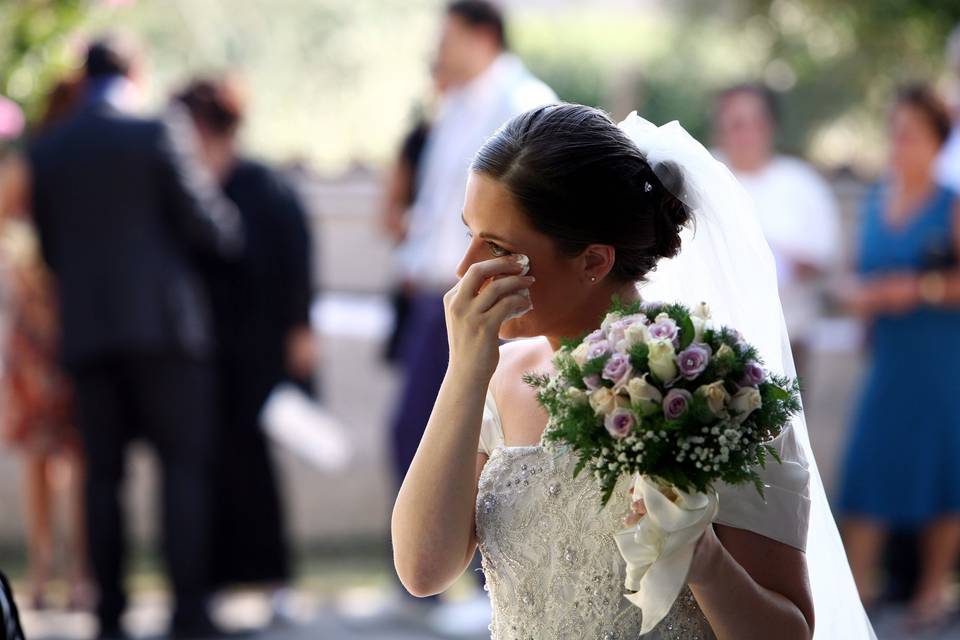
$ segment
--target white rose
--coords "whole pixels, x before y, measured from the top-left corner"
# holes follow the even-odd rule
[[[692,315],[701,319],[702,320],[707,320],[711,318],[710,310],[709,305],[705,302],[699,302],[694,308],[691,313]]]
[[[630,347],[647,342],[648,337],[647,326],[639,322],[627,326],[624,332],[624,337],[628,347]]]
[[[710,411],[717,416],[722,416],[726,415],[726,405],[730,399],[729,393],[725,390],[722,380],[710,384],[702,386],[696,390],[696,394],[704,397],[707,401]]]
[[[627,385],[626,390],[632,403],[639,406],[644,415],[648,415],[660,409],[662,400],[662,394],[656,387],[647,381],[648,374],[644,374],[644,376],[631,379]]]
[[[614,312],[607,314],[603,321],[602,321],[600,329],[605,335],[608,334],[610,326],[611,325],[621,319],[622,316],[618,313]]]
[[[569,400],[577,404],[584,404],[588,402],[587,393],[583,390],[572,386],[567,389],[566,394]]]
[[[587,356],[590,345],[585,342],[582,342],[572,351],[570,355],[577,365],[582,367],[587,361]]]
[[[607,387],[601,387],[588,394],[590,404],[597,415],[606,415],[612,412],[616,407],[616,399],[613,393]]]
[[[669,315],[665,312],[662,312],[656,316],[654,322],[655,323],[660,322],[671,319]]]
[[[673,380],[677,375],[677,368],[675,360],[675,351],[672,342],[668,340],[658,339],[648,342],[649,346],[648,361],[651,372],[661,381],[666,382]]]
[[[760,393],[755,387],[742,387],[734,395],[731,401],[731,408],[736,415],[734,417],[734,422],[741,423],[754,411],[762,406],[762,402]]]

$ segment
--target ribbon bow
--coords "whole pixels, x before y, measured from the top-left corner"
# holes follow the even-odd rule
[[[624,596],[643,611],[641,634],[647,634],[667,615],[685,584],[691,566],[696,543],[718,513],[718,498],[716,492],[689,494],[673,488],[674,499],[664,494],[662,487],[647,477],[638,475],[633,484],[633,500],[644,500],[647,513],[636,525],[615,533],[616,543],[626,563],[625,588],[636,592]]]

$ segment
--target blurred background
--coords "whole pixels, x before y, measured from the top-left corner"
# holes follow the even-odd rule
[[[406,253],[435,249],[409,241],[424,179],[416,173],[434,121],[444,120],[443,95],[460,89],[433,64],[449,16],[444,2],[426,0],[5,0],[0,5],[0,154],[5,162],[0,198],[8,202],[57,162],[41,155],[58,84],[78,83],[89,70],[88,46],[104,32],[123,34],[136,43],[136,111],[149,115],[184,108],[208,144],[200,154],[216,171],[218,151],[257,159],[247,175],[292,212],[284,235],[240,270],[210,268],[214,328],[237,345],[272,339],[261,357],[277,359],[277,376],[267,381],[236,378],[222,393],[221,414],[253,424],[268,396],[300,426],[249,439],[269,456],[243,458],[233,470],[256,487],[275,472],[278,501],[260,517],[281,519],[283,570],[229,580],[213,608],[217,622],[227,628],[263,628],[264,637],[394,638],[485,637],[483,594],[468,576],[439,602],[411,604],[401,597],[390,559],[389,517],[397,487],[396,418],[409,362],[399,321],[416,322],[417,283],[406,277]],[[903,174],[949,186],[960,172],[960,154],[950,155],[940,101],[954,110],[960,101],[960,46],[947,44],[960,18],[960,2],[950,0],[800,1],[527,0],[502,2],[509,50],[562,100],[600,106],[618,120],[634,110],[657,124],[676,119],[732,167],[755,197],[779,265],[783,300],[797,351],[813,448],[838,521],[844,521],[846,487],[869,480],[872,470],[846,452],[851,438],[868,448],[859,402],[872,383],[864,380],[870,367],[901,364],[869,358],[872,322],[883,306],[867,310],[855,283],[865,254],[882,263],[884,239],[868,226],[875,182]],[[82,558],[82,454],[69,408],[45,410],[63,399],[50,386],[70,384],[70,366],[59,380],[57,289],[40,265],[27,200],[2,207],[3,274],[0,309],[4,339],[4,445],[0,450],[0,569],[12,579],[29,638],[84,638],[98,633],[91,563]],[[126,579],[131,598],[121,623],[136,637],[163,634],[170,615],[170,591],[159,549],[161,461],[147,429],[131,436],[121,497],[129,539]],[[960,637],[955,618],[937,616],[937,624],[909,631],[902,623],[923,579],[918,545],[927,522],[877,516],[900,543],[892,553],[854,522],[850,535],[867,549],[858,566],[878,566],[880,595],[870,610],[881,638]],[[250,295],[261,304],[291,305],[295,318],[278,327],[242,330],[264,320],[243,305]],[[938,200],[929,206],[930,227],[946,249],[937,270],[957,268],[949,228],[933,219],[953,209]],[[228,168],[220,181],[252,230],[265,228],[247,214],[242,172]],[[923,140],[897,155],[897,134],[934,139],[939,160],[923,155]],[[264,276],[270,257],[300,251],[289,272]],[[212,366],[228,372],[259,365],[220,354]],[[299,288],[294,301],[270,298],[293,278]],[[957,603],[953,573],[942,582],[949,612]],[[936,327],[960,334],[960,314],[952,313]],[[923,300],[939,300],[941,281],[927,279]],[[928,273],[929,246],[923,245],[916,271]],[[906,83],[923,83],[910,98],[895,98]],[[40,361],[46,368],[33,379],[22,372]],[[960,432],[955,415],[944,428]]]

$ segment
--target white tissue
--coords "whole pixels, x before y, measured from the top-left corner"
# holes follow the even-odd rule
[[[514,254],[517,261],[522,267],[521,276],[525,275],[529,272],[530,266],[530,261],[529,257],[523,254]]]

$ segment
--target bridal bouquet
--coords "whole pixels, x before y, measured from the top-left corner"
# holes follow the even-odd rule
[[[769,444],[800,409],[798,381],[766,372],[756,350],[734,328],[714,326],[705,302],[691,310],[682,305],[647,302],[625,305],[616,301],[599,329],[581,339],[564,344],[554,356],[555,375],[529,374],[523,379],[534,388],[549,417],[543,440],[546,446],[566,445],[579,456],[574,475],[587,469],[601,486],[603,507],[608,504],[622,475],[633,477],[632,500],[644,500],[646,516],[615,536],[627,566],[628,599],[643,609],[643,631],[648,631],[667,614],[685,582],[696,542],[715,516],[718,508],[715,483],[752,483],[763,496],[763,483],[757,471],[772,457],[779,462],[777,451]]]

